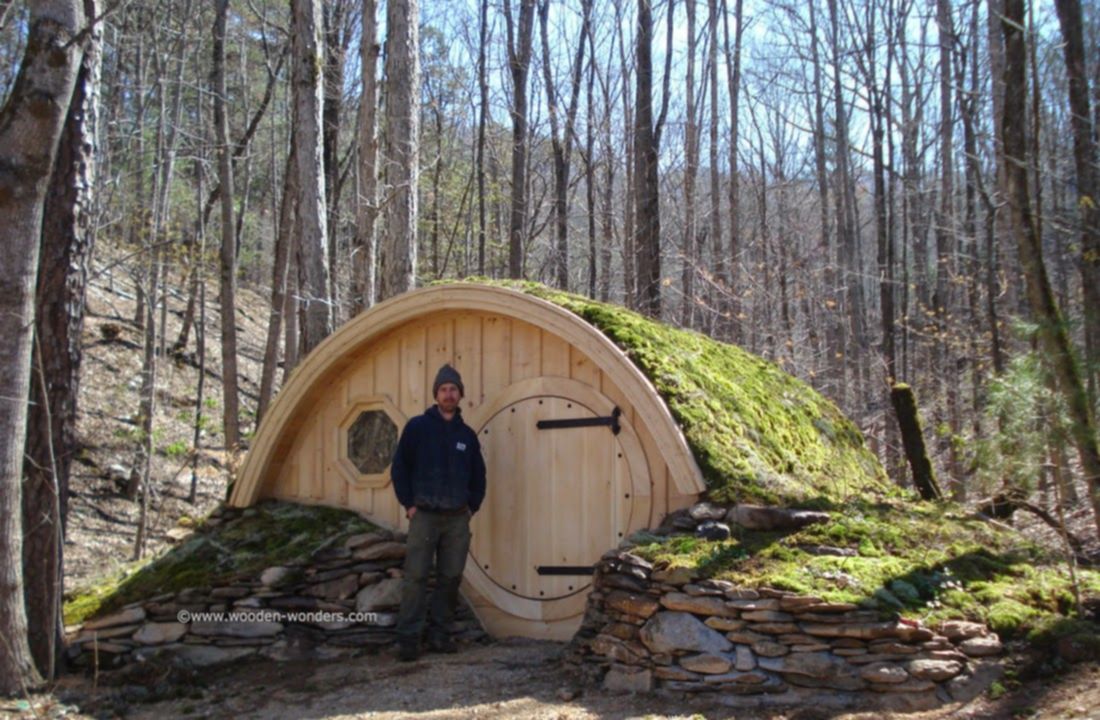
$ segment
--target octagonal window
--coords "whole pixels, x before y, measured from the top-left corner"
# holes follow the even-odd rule
[[[361,413],[347,429],[347,457],[363,475],[372,475],[382,473],[390,463],[398,441],[398,427],[383,409],[372,409]]]

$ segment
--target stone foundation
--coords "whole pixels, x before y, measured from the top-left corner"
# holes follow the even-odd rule
[[[315,552],[307,562],[265,568],[257,577],[238,578],[224,586],[182,589],[125,606],[120,610],[67,630],[67,653],[74,665],[105,669],[159,657],[201,667],[257,656],[278,661],[315,658],[324,659],[376,650],[393,642],[405,551],[404,536],[382,530],[353,536]],[[469,607],[462,601],[452,628],[452,637],[459,642],[482,639],[486,636]]]
[[[974,697],[1000,673],[995,658],[1002,650],[999,639],[980,624],[953,620],[936,628],[846,603],[834,603],[778,590],[740,588],[721,580],[696,580],[686,568],[661,569],[624,549],[606,553],[597,565],[595,582],[583,624],[566,657],[586,678],[612,690],[669,694],[717,693],[716,701],[731,705],[821,704],[839,707],[887,707],[895,709],[916,709]]]

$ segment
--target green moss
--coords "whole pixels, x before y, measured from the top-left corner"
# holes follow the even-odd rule
[[[657,564],[691,566],[699,576],[727,579],[743,587],[768,587],[815,595],[834,602],[849,602],[888,613],[894,612],[932,622],[956,617],[985,622],[1004,637],[1018,636],[1037,624],[1069,613],[1073,609],[1068,577],[1061,565],[1061,557],[1023,540],[1019,535],[964,516],[956,506],[930,503],[877,503],[853,502],[836,509],[830,521],[787,534],[743,531],[732,539],[716,543],[690,537],[674,537],[641,545],[634,551]],[[1085,595],[1100,596],[1100,571],[1078,570],[1078,577]],[[819,554],[825,547],[844,554]]]
[[[717,342],[701,334],[664,325],[627,310],[529,282],[473,280],[469,281],[507,287],[554,303],[578,315],[612,340],[653,383],[681,428],[704,476],[710,498],[720,502],[757,502],[829,508],[855,497],[888,497],[901,492],[888,483],[879,462],[866,447],[860,430],[832,403],[776,365],[732,345]]]
[[[101,612],[108,612],[128,603],[160,594],[184,589],[209,587],[239,578],[254,577],[267,567],[300,561],[322,548],[338,543],[351,534],[366,532],[377,528],[354,512],[332,508],[273,502],[265,502],[247,510],[236,518],[217,524],[207,523],[190,539],[159,557],[129,566],[89,587],[75,590],[67,596],[64,608],[65,624],[75,624]]]

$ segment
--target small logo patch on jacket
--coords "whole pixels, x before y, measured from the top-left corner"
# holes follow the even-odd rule
[[[465,451],[466,447],[466,444],[461,442],[457,442],[456,445],[456,449],[460,451]]]

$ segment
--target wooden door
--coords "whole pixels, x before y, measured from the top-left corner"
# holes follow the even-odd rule
[[[470,565],[499,608],[519,617],[542,620],[569,617],[583,610],[583,601],[591,581],[591,569],[601,555],[649,518],[635,517],[637,494],[649,495],[649,477],[644,457],[631,427],[617,416],[613,425],[587,424],[608,421],[616,410],[613,401],[580,382],[558,378],[542,378],[513,385],[478,418],[477,429],[487,467],[488,489],[486,500],[473,522]]]

